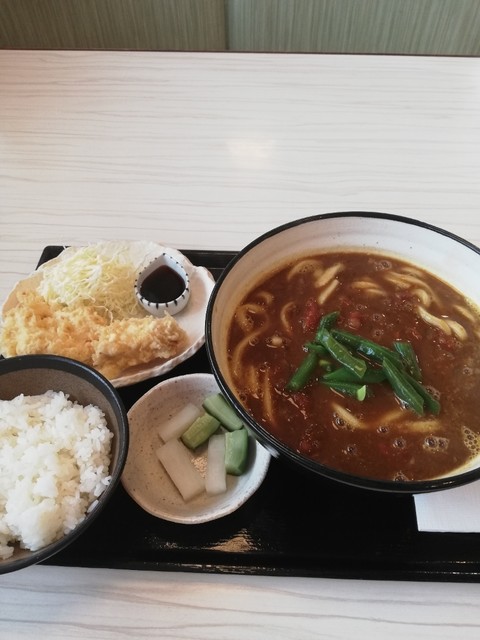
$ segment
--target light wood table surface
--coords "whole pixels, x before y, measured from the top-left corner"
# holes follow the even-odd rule
[[[14,283],[34,268],[44,246],[51,244],[79,245],[103,239],[154,239],[177,248],[240,249],[259,234],[287,221],[317,213],[354,210],[394,212],[432,223],[480,245],[480,59],[367,56],[177,53],[0,51],[0,299],[4,299]],[[480,584],[350,580],[156,572],[43,566],[0,576],[0,636],[4,639],[50,638],[115,639],[126,637],[174,639],[341,638],[397,638],[474,639],[480,635]]]

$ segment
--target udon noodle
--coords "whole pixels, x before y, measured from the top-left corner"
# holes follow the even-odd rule
[[[472,456],[480,453],[479,415],[480,411],[480,317],[478,309],[453,288],[430,273],[393,257],[356,251],[307,256],[270,274],[252,288],[238,307],[230,328],[228,340],[229,365],[237,394],[255,420],[291,449],[333,468],[349,473],[380,479],[417,480],[441,476],[466,464]],[[323,375],[340,365],[330,358],[318,357],[313,374],[302,389],[288,391],[288,382],[305,357],[307,344],[314,339],[320,318],[334,311],[339,312],[336,327],[389,348],[397,341],[407,342],[414,348],[422,373],[422,385],[441,405],[436,415],[428,411],[418,416],[386,382],[369,385],[364,399],[350,396],[326,384]]]

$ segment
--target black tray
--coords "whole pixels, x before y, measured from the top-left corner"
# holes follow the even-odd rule
[[[63,551],[43,563],[51,565],[129,569],[253,574],[262,575],[436,581],[480,582],[480,534],[425,533],[417,530],[413,497],[403,495],[396,496],[348,487],[332,481],[309,477],[273,459],[266,479],[255,495],[234,513],[214,522],[191,526],[171,523],[147,514],[119,486],[107,508],[83,535]],[[119,390],[127,410],[145,392],[166,377],[210,370],[204,347],[198,353],[165,376],[155,378]],[[216,278],[234,255],[230,252],[192,251],[184,250],[184,254],[195,264],[207,267]],[[62,247],[50,246],[43,251],[39,264],[59,254]]]

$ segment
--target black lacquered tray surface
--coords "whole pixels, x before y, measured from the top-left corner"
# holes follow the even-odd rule
[[[417,530],[413,497],[404,495],[396,496],[353,488],[319,478],[312,478],[273,459],[266,480],[254,496],[235,513],[214,522],[197,525],[181,525],[161,520],[144,512],[119,486],[110,504],[86,532],[66,549],[43,563],[51,565],[131,569],[253,574],[264,575],[435,581],[480,582],[480,534],[423,533]],[[155,378],[118,390],[128,410],[141,395],[165,378],[189,373],[210,371],[205,347],[165,376]],[[183,253],[195,264],[207,267],[216,278],[234,254],[229,252],[185,251]],[[39,264],[58,255],[62,247],[51,246],[44,249]]]

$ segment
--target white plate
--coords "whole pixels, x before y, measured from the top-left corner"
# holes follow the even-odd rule
[[[136,383],[147,379],[165,374],[195,354],[203,345],[205,341],[205,318],[208,301],[215,282],[213,276],[206,268],[193,265],[182,253],[174,249],[158,245],[158,256],[165,251],[173,256],[185,268],[190,280],[190,298],[188,303],[182,311],[175,315],[175,318],[187,334],[187,342],[183,351],[173,358],[166,360],[159,360],[132,368],[111,381],[116,388]],[[150,254],[152,259],[157,256]]]
[[[205,314],[209,298],[214,285],[214,279],[211,273],[203,267],[198,267],[194,265],[178,250],[155,243],[138,241],[129,243],[130,251],[133,260],[139,265],[139,269],[164,252],[169,253],[182,265],[189,275],[191,292],[188,304],[175,318],[186,332],[187,340],[183,351],[173,358],[166,360],[157,360],[130,368],[111,381],[115,387],[121,387],[133,384],[147,379],[165,374],[176,366],[190,357],[201,348],[205,340]],[[16,293],[22,290],[36,288],[41,280],[43,267],[53,261],[49,261],[28,277],[18,283],[8,297],[3,306],[3,313],[17,303]],[[69,247],[58,257],[53,260],[58,261],[61,257],[78,249],[74,247]]]
[[[250,434],[250,448],[248,465],[245,473],[240,476],[227,476],[227,493],[215,496],[201,495],[189,502],[185,502],[156,457],[155,450],[162,443],[156,431],[159,425],[178,411],[189,401],[199,406],[208,395],[220,392],[213,375],[198,373],[171,378],[155,386],[135,403],[128,413],[130,432],[129,450],[122,478],[123,485],[127,492],[144,510],[153,515],[174,522],[188,524],[196,524],[217,519],[235,511],[256,491],[263,481],[268,470],[271,455]],[[204,473],[206,462],[206,445],[192,453],[192,459],[196,467]]]

